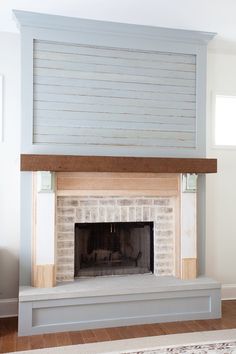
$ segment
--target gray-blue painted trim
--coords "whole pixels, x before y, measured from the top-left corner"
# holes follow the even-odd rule
[[[116,23],[101,21],[87,20],[50,15],[30,13],[16,10],[14,13],[17,20],[21,25],[22,43],[22,77],[24,78],[22,88],[22,153],[62,154],[87,155],[142,156],[162,156],[201,157],[205,156],[205,90],[206,68],[206,44],[216,34],[201,32],[161,28],[146,26]],[[151,147],[109,146],[104,145],[98,146],[89,145],[85,146],[69,144],[32,144],[33,108],[33,84],[32,80],[33,64],[32,51],[34,39],[51,41],[68,43],[105,46],[117,48],[126,48],[177,53],[193,54],[197,56],[197,108],[196,147],[182,147],[177,148],[161,147]]]
[[[12,10],[20,28],[24,26],[38,28],[42,28],[70,31],[75,31],[79,32],[84,31],[88,31],[91,33],[95,33],[99,32],[103,35],[108,32],[113,35],[138,36],[139,38],[152,37],[156,38],[160,37],[166,40],[174,41],[173,40],[184,42],[206,43],[214,37],[217,33],[209,32],[193,31],[178,29],[174,29],[140,25],[119,23],[104,21],[81,19],[70,17],[51,15],[46,14],[29,12],[18,10]]]
[[[135,324],[152,323],[185,320],[219,318],[221,315],[221,305],[220,286],[216,282],[213,288],[211,283],[210,289],[207,284],[200,289],[185,290],[174,290],[170,288],[165,291],[153,293],[145,293],[103,296],[83,297],[75,298],[26,301],[20,301],[19,306],[21,316],[19,316],[19,335],[28,335],[53,332],[87,329],[120,326]]]

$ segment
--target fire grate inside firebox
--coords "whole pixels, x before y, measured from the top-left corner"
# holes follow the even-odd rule
[[[75,277],[88,276],[123,275],[124,274],[140,274],[153,272],[153,222],[109,222],[105,223],[75,223]]]

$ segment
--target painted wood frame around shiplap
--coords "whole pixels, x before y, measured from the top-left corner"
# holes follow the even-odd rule
[[[206,44],[215,34],[209,33],[169,29],[80,19],[15,11],[15,15],[21,28],[22,42],[22,137],[21,153],[28,153],[121,156],[171,156],[194,157],[205,156],[205,112]],[[150,91],[150,85],[156,88]]]

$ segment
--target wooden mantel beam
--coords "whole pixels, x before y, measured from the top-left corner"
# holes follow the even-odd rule
[[[21,154],[21,171],[43,171],[66,172],[139,172],[162,173],[217,173],[217,159],[197,158],[176,158],[154,157],[121,157],[99,156],[84,156],[62,155],[43,155]]]

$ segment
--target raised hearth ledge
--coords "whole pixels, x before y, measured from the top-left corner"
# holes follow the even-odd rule
[[[217,159],[197,158],[176,158],[154,157],[122,157],[100,156],[85,156],[63,155],[43,155],[21,154],[21,171],[43,171],[66,172],[141,172],[164,173],[217,173]]]
[[[133,275],[125,275],[94,277],[88,277],[77,279],[71,282],[58,283],[56,287],[48,288],[39,288],[24,286],[20,287],[19,298],[21,302],[71,298],[86,297],[92,297],[122,295],[144,293],[161,293],[172,289],[172,291],[209,289],[220,288],[220,284],[213,279],[201,276],[193,280],[181,280],[171,276],[161,276],[159,277],[152,274],[135,274]]]
[[[199,277],[198,279],[185,281],[176,279],[172,277],[157,277],[148,274],[144,275],[117,276],[87,279],[81,279],[72,283],[62,284],[54,288],[39,289],[30,287],[20,287],[19,298],[19,312],[21,321],[19,321],[19,335],[29,335],[52,332],[71,331],[96,328],[120,326],[137,324],[199,319],[219,318],[221,314],[220,308],[220,284],[213,280],[205,277]]]

